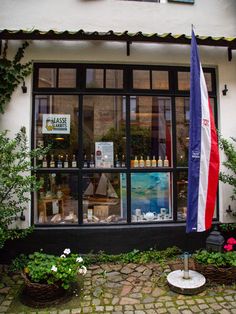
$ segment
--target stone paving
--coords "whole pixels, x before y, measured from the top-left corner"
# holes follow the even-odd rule
[[[0,314],[5,313],[15,313],[22,314],[26,313],[55,314],[98,313],[111,314],[148,314],[163,313],[178,314],[203,313],[208,314],[215,313],[228,314],[226,313],[236,314],[236,285],[228,286],[215,286],[207,284],[204,292],[194,296],[188,296],[177,294],[171,291],[166,283],[166,277],[170,270],[168,266],[163,266],[156,264],[130,264],[125,265],[117,264],[111,264],[93,265],[89,269],[80,292],[75,291],[72,299],[66,303],[46,309],[34,309],[21,304],[18,296],[22,285],[22,281],[19,275],[8,276],[3,272],[0,276],[1,280],[0,289]]]

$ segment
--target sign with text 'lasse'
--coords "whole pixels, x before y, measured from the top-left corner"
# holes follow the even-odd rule
[[[70,115],[68,114],[43,114],[42,133],[45,134],[70,134]]]

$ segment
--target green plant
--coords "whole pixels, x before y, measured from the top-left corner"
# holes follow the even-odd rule
[[[5,108],[6,104],[10,101],[12,94],[18,85],[23,82],[25,78],[31,73],[32,69],[32,63],[30,62],[23,64],[19,63],[24,56],[25,49],[29,46],[28,42],[24,42],[21,47],[17,51],[15,57],[11,60],[7,59],[7,52],[8,44],[6,40],[3,52],[2,57],[0,57],[0,113],[4,113]]]
[[[24,220],[23,212],[28,206],[30,199],[30,192],[38,190],[42,183],[37,180],[35,175],[30,172],[36,168],[31,165],[32,159],[40,156],[46,154],[49,148],[40,148],[30,151],[27,144],[26,131],[24,127],[22,127],[18,134],[11,140],[7,135],[7,131],[0,132],[0,212],[0,248],[2,248],[6,240],[23,237],[33,230],[32,228],[24,229],[13,228],[13,223],[18,219]],[[18,218],[18,213],[22,214]]]
[[[24,268],[24,272],[27,276],[31,282],[38,283],[56,284],[59,285],[65,289],[69,288],[71,283],[76,280],[78,274],[82,275],[86,275],[87,269],[83,263],[83,258],[75,254],[71,254],[70,249],[65,249],[62,255],[58,256],[47,254],[43,252],[35,252],[29,255],[27,264]]]
[[[224,224],[220,224],[219,227],[222,231],[226,232],[230,232],[235,230],[236,232],[236,223],[226,223]]]
[[[220,136],[219,137],[219,144],[220,148],[224,151],[226,157],[226,161],[223,162],[223,165],[231,172],[229,173],[221,172],[219,177],[222,182],[227,183],[233,187],[233,193],[231,197],[232,200],[236,200],[236,151],[235,147],[232,143],[225,139]],[[236,139],[232,137],[231,136],[231,140],[235,143],[236,143]]]
[[[132,251],[115,255],[110,254],[106,254],[102,251],[97,254],[89,254],[84,257],[85,264],[88,265],[96,263],[124,263],[122,264],[131,263],[143,263],[156,262],[160,263],[165,261],[168,259],[175,257],[181,253],[180,249],[174,246],[175,247],[167,248],[166,250],[160,251],[154,249],[150,249],[145,251],[140,251],[136,249]]]
[[[205,250],[200,250],[202,251],[197,251],[194,255],[193,253],[193,257],[198,263],[207,265],[211,265],[219,267],[229,267],[236,266],[236,253],[235,251],[223,252],[225,253],[219,252],[209,252]]]

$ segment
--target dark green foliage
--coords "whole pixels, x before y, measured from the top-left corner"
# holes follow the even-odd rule
[[[12,94],[18,85],[23,82],[25,78],[31,73],[32,69],[32,63],[30,62],[23,64],[19,63],[24,56],[25,49],[29,46],[28,42],[24,42],[17,52],[13,60],[8,60],[6,54],[8,46],[6,41],[3,52],[3,54],[0,58],[0,113],[4,113],[5,108],[7,103],[10,101]]]
[[[23,213],[28,206],[30,199],[30,192],[38,190],[42,183],[36,180],[36,176],[31,174],[31,171],[35,169],[31,164],[31,160],[41,155],[45,155],[49,148],[41,149],[37,149],[30,151],[27,145],[26,131],[23,126],[14,139],[7,138],[7,131],[0,132],[0,212],[0,248],[3,247],[6,240],[22,237],[26,236],[33,228],[23,229],[22,230],[9,228],[15,221],[19,213]]]
[[[221,172],[219,177],[222,182],[227,183],[233,187],[233,192],[232,197],[231,195],[232,200],[236,200],[236,150],[234,144],[229,141],[219,136],[219,144],[220,148],[224,151],[226,157],[226,161],[223,162],[223,165],[230,171],[229,173]],[[236,144],[236,139],[232,137],[231,136],[231,140]]]
[[[219,267],[229,267],[236,266],[236,251],[224,252],[225,253],[219,252],[209,252],[205,250],[201,250],[203,251],[197,251],[193,256],[194,259],[199,263],[206,265],[211,265]]]
[[[221,224],[219,225],[220,229],[221,230],[225,232],[227,232],[236,231],[236,223],[224,223],[226,224]]]
[[[173,246],[175,247],[167,248],[166,250],[160,251],[152,249],[145,251],[134,250],[130,252],[118,254],[119,255],[105,254],[104,252],[100,252],[97,254],[89,254],[84,256],[84,261],[86,265],[94,264],[99,263],[124,263],[122,264],[131,263],[148,263],[153,262],[160,263],[165,261],[170,258],[176,257],[177,255],[181,254],[181,250],[177,247]]]

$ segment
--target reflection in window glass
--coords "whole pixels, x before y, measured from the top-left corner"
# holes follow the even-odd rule
[[[171,105],[171,99],[167,97],[151,97],[137,96],[132,98],[132,103],[130,115],[131,121],[131,167],[156,167],[171,166],[172,160],[172,138]],[[135,101],[137,105],[134,105]]]
[[[159,221],[172,220],[172,205],[171,174],[164,172],[160,173],[156,172],[152,172],[148,173],[131,173],[131,206],[132,222],[140,222]]]
[[[55,68],[41,68],[39,69],[38,86],[40,88],[55,88],[56,86],[56,77],[57,69]]]
[[[102,167],[106,168],[117,167],[125,166],[125,158],[126,160],[125,149],[126,145],[124,112],[125,110],[125,99],[121,96],[85,96],[83,103],[84,108],[83,115],[83,141],[84,145],[83,149],[84,163],[84,167],[88,167],[94,165],[100,168]],[[104,149],[109,146],[109,153],[105,153]],[[96,160],[91,164],[92,159]],[[102,143],[99,146],[98,150],[98,143]]]
[[[35,217],[35,223],[59,224],[72,223],[77,223],[78,221],[78,180],[77,176],[60,173],[51,173],[49,174],[40,174],[38,179],[42,181],[42,186],[37,194],[36,203],[37,203]]]
[[[104,69],[86,69],[86,88],[103,88],[104,86]]]
[[[78,96],[54,95],[39,95],[35,97],[35,139],[36,147],[45,147],[51,144],[51,149],[47,156],[41,156],[38,165],[45,168],[51,167],[52,168],[58,167],[59,168],[67,168],[72,166],[72,160],[77,158],[78,152]]]
[[[59,74],[58,87],[61,88],[75,88],[76,86],[76,69],[64,68],[60,68],[59,70]]]
[[[118,173],[95,173],[91,174],[83,175],[83,223],[122,223],[126,222],[127,218],[126,191],[126,174]]]
[[[189,117],[190,119],[189,112],[189,98],[187,97],[177,97],[176,100],[176,137],[177,153],[176,151],[177,157],[177,165],[182,167],[188,165],[188,156],[189,134]]]
[[[107,69],[106,72],[106,88],[123,88],[123,70],[109,69]]]
[[[205,78],[208,92],[211,92],[212,90],[212,82],[211,73],[204,73]]]
[[[186,220],[187,208],[187,196],[188,178],[188,173],[186,172],[179,172],[177,176],[177,220]]]
[[[136,89],[149,89],[151,88],[150,83],[150,71],[144,70],[133,70],[133,88]]]
[[[190,90],[190,72],[178,72],[178,90]]]
[[[169,88],[169,82],[168,71],[152,71],[152,89],[157,89],[168,90]]]

